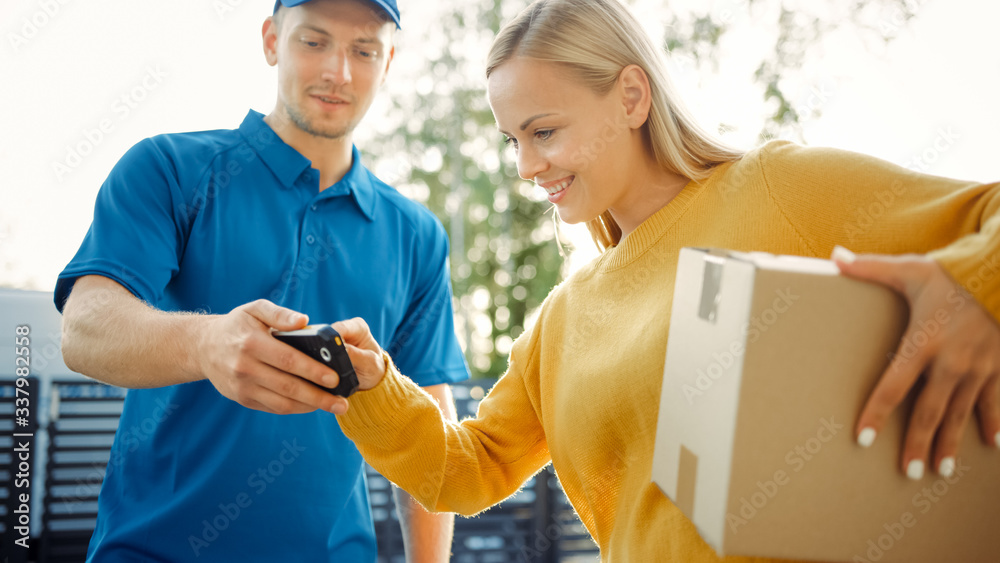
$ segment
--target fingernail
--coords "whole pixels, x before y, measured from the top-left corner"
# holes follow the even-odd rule
[[[924,462],[921,460],[913,460],[908,464],[906,472],[908,477],[912,480],[918,480],[922,479],[924,471]]]
[[[336,375],[325,375],[322,380],[324,386],[329,387],[336,387],[339,383],[339,377]]]
[[[853,252],[846,248],[838,245],[833,249],[832,258],[840,261],[846,263],[852,263],[856,260],[856,256]]]
[[[876,437],[876,431],[872,428],[866,426],[859,434],[857,440],[858,444],[863,447],[866,448],[870,447],[873,443]]]
[[[938,472],[941,476],[945,477],[949,477],[953,474],[955,467],[955,461],[954,457],[949,456],[942,459],[940,463]]]
[[[998,449],[999,447],[1000,449],[1000,432],[997,432],[995,435],[995,443]]]

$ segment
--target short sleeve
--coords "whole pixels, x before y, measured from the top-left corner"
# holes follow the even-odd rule
[[[432,226],[427,229],[427,240],[417,245],[415,255],[409,258],[417,263],[415,290],[404,317],[386,350],[394,359],[400,370],[419,385],[425,386],[462,381],[469,378],[469,371],[455,332],[450,275],[448,260],[449,247],[446,233],[435,219]]]
[[[118,162],[100,189],[96,200],[93,221],[77,253],[58,277],[53,299],[60,313],[77,278],[87,275],[101,275],[120,283],[138,298],[155,305],[162,297],[164,289],[178,269],[187,230],[193,211],[186,205],[173,164],[152,139],[146,139],[132,147]]]

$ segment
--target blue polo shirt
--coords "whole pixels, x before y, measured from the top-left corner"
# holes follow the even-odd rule
[[[365,168],[355,147],[352,167],[342,180],[320,193],[319,174],[307,159],[280,139],[253,110],[238,129],[163,135],[141,141],[124,155],[98,193],[93,222],[78,252],[59,277],[53,297],[60,311],[76,278],[93,273],[113,279],[159,310],[222,314],[260,297],[307,314],[314,324],[362,316],[403,372],[423,386],[466,380],[468,371],[454,332],[446,232],[431,212],[400,195]],[[333,414],[322,412],[282,416],[251,410],[220,395],[209,381],[128,391],[99,499],[98,520],[90,546],[88,561],[308,561],[371,562],[376,560],[376,546],[361,456],[341,432]]]

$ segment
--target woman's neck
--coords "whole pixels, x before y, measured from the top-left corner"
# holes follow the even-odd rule
[[[647,219],[672,201],[690,181],[687,177],[664,170],[651,155],[645,155],[640,165],[635,168],[636,172],[628,179],[629,185],[623,198],[609,211],[621,229],[623,239]]]

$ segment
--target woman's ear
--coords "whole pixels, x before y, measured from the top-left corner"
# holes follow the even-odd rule
[[[651,105],[651,90],[647,74],[639,65],[632,64],[625,67],[619,75],[618,86],[622,101],[626,120],[630,128],[636,129],[642,126],[647,120]]]

